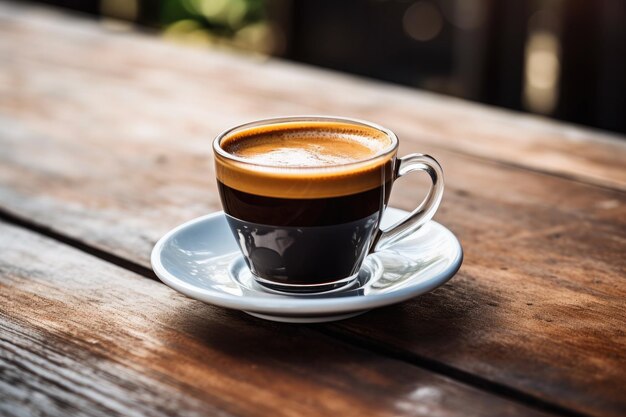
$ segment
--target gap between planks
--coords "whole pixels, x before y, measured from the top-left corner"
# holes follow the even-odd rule
[[[612,183],[590,177],[562,172],[552,171],[501,159],[493,158],[461,150],[455,148],[437,144],[436,146],[444,151],[483,163],[526,171],[541,175],[549,176],[578,184],[597,188],[608,191],[626,194],[626,183],[622,184]]]
[[[323,325],[309,325],[310,329],[347,344],[370,352],[374,354],[394,359],[448,378],[488,393],[519,403],[537,410],[567,417],[592,417],[590,416],[550,402],[519,390],[425,357],[400,349],[394,348],[358,335],[348,333]],[[0,208],[0,221],[20,227],[42,235],[91,255],[97,258],[133,272],[145,278],[160,281],[151,269],[137,263],[116,255],[55,231],[47,227],[26,219]]]

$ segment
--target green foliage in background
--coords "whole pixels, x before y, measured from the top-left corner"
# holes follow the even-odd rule
[[[266,22],[266,9],[264,0],[162,0],[161,19],[165,27],[165,36],[188,43],[205,44],[221,44],[266,52],[269,32]]]

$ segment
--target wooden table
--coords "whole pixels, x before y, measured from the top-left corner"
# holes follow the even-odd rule
[[[2,3],[0,15],[0,416],[372,416],[626,416],[626,142],[620,137],[300,65],[167,44],[152,36],[107,31],[95,21],[39,7]],[[191,300],[161,284],[150,270],[149,252],[158,238],[179,223],[219,209],[210,148],[211,139],[220,131],[239,122],[285,114],[331,114],[369,119],[395,130],[401,138],[401,154],[417,151],[434,155],[446,170],[447,190],[436,219],[455,232],[464,245],[466,257],[460,272],[445,286],[429,294],[349,320],[325,325],[293,325],[273,323]],[[427,183],[414,175],[398,183],[391,204],[412,209]]]

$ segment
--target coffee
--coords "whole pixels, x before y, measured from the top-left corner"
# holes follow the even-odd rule
[[[220,145],[227,152],[250,162],[277,167],[316,167],[333,166],[357,162],[368,159],[380,153],[390,146],[392,139],[372,129],[358,128],[337,123],[318,123],[319,127],[309,124],[292,124],[271,130],[264,128],[251,129],[225,138]]]
[[[216,171],[219,191],[228,222],[251,270],[256,276],[271,283],[305,286],[318,289],[328,283],[355,276],[370,246],[389,196],[393,179],[396,142],[384,132],[369,126],[327,121],[301,121],[249,127],[228,133],[219,140],[220,151],[216,152]]]

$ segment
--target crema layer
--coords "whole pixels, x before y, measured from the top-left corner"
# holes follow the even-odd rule
[[[391,179],[396,152],[396,142],[386,133],[372,127],[340,122],[320,121],[288,122],[246,128],[231,132],[220,139],[219,146],[222,151],[215,154],[217,179],[225,185],[247,193],[271,197],[300,199],[333,197],[354,194],[376,188]]]

